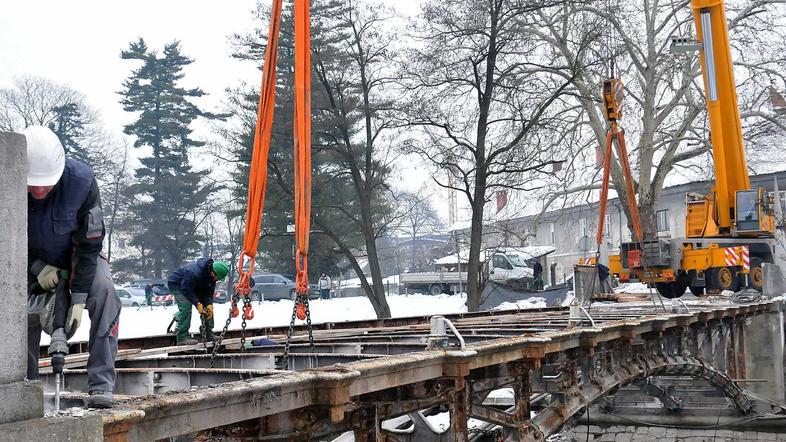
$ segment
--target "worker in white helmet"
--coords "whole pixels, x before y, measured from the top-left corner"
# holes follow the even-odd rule
[[[32,299],[38,294],[64,286],[69,296],[63,320],[53,322],[52,315],[39,315],[37,321],[29,320],[28,341],[28,378],[36,379],[38,375],[38,359],[41,328],[51,330],[50,354],[68,351],[66,340],[74,334],[79,326],[84,308],[88,310],[91,321],[89,333],[89,357],[87,362],[88,384],[90,395],[86,404],[92,408],[111,408],[115,376],[114,363],[117,352],[117,339],[121,304],[116,294],[107,262],[100,254],[105,233],[98,185],[93,170],[83,163],[66,157],[61,142],[51,130],[42,126],[31,126],[23,131],[27,142],[28,174],[28,276]]]

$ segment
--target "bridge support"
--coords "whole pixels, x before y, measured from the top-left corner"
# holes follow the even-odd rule
[[[784,388],[784,348],[783,303],[777,303],[777,309],[753,318],[747,318],[744,330],[744,348],[749,350],[745,352],[745,369],[746,377],[750,379],[767,379],[766,383],[753,383],[746,386],[747,389],[775,401],[782,402],[786,399]]]
[[[0,199],[0,225],[3,233],[0,239],[0,269],[4,270],[0,283],[0,292],[3,298],[3,307],[0,311],[0,335],[5,339],[0,349],[0,424],[30,419],[43,416],[43,390],[39,381],[25,381],[27,358],[27,298],[26,294],[27,232],[27,203],[26,180],[27,166],[25,137],[19,134],[0,132],[0,187],[3,191],[3,195]]]

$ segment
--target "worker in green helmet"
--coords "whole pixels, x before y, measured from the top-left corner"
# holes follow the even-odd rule
[[[224,280],[229,270],[226,263],[203,257],[192,263],[187,264],[174,272],[168,277],[167,284],[169,288],[174,295],[178,310],[175,316],[177,323],[176,333],[177,345],[184,345],[195,344],[199,341],[192,338],[189,333],[191,318],[191,307],[195,305],[204,322],[204,338],[209,341],[213,341],[213,299],[216,282]]]

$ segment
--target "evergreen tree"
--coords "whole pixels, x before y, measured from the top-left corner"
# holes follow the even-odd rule
[[[80,144],[79,140],[84,136],[86,123],[78,104],[73,102],[69,102],[52,108],[54,119],[49,125],[49,128],[57,135],[63,146],[67,156],[89,165],[92,163],[88,153]]]
[[[151,154],[140,159],[142,166],[135,170],[136,181],[129,189],[135,200],[132,215],[128,222],[141,231],[134,244],[139,250],[147,250],[152,262],[152,274],[160,278],[164,270],[172,270],[197,254],[200,248],[199,226],[209,214],[206,203],[212,191],[216,190],[216,185],[206,181],[207,171],[195,171],[190,164],[188,154],[191,147],[201,146],[206,143],[191,138],[190,124],[199,117],[211,119],[220,117],[201,110],[189,100],[206,95],[200,88],[186,89],[177,84],[184,77],[183,69],[194,61],[181,53],[179,42],[175,41],[165,46],[162,55],[148,48],[141,38],[120,54],[123,59],[141,61],[140,65],[124,83],[121,103],[126,111],[139,113],[136,121],[124,127],[125,134],[136,136],[135,148],[151,148]]]

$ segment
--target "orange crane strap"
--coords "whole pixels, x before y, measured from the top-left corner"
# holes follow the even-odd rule
[[[638,206],[636,201],[632,175],[625,142],[624,131],[620,131],[614,122],[611,127],[612,134],[617,136],[620,160],[626,185],[628,205],[631,217],[631,223],[636,235],[636,239],[640,242],[644,240],[641,223],[638,210]]]
[[[612,132],[608,130],[606,140],[606,147],[604,155],[602,184],[599,205],[599,217],[596,240],[598,247],[602,244],[605,225],[605,217],[607,208],[610,172],[610,167],[612,152]]]
[[[612,120],[610,126],[606,139],[606,146],[603,167],[604,167],[601,191],[597,234],[596,241],[599,248],[602,243],[604,227],[605,216],[607,208],[610,168],[612,152],[613,140],[616,139],[618,143],[619,161],[621,165],[626,186],[627,200],[631,218],[631,222],[637,241],[643,241],[643,236],[640,218],[634,192],[633,180],[628,158],[624,135],[624,131],[620,130],[616,122]]]
[[[263,68],[261,88],[250,170],[249,175],[248,197],[242,250],[238,262],[239,281],[236,285],[236,292],[246,297],[250,294],[250,280],[253,275],[257,250],[262,223],[262,219],[267,181],[267,169],[275,99],[275,80],[282,5],[282,0],[273,0],[271,18]],[[233,316],[237,316],[237,306],[232,304]],[[247,320],[247,313],[254,314],[243,310]]]
[[[308,259],[311,201],[311,94],[310,25],[309,0],[295,0],[294,4],[295,28],[295,40],[294,44],[295,60],[294,85],[295,83],[294,123],[295,193],[294,197],[295,207],[296,276],[296,290],[299,295],[307,296],[308,292]]]
[[[270,25],[263,68],[261,88],[249,179],[247,211],[242,250],[238,262],[239,281],[236,286],[236,292],[247,298],[250,293],[250,280],[253,274],[260,235],[267,182],[267,170],[275,101],[276,68],[281,20],[282,0],[273,0]],[[295,191],[295,227],[297,276],[296,289],[298,293],[307,295],[308,289],[307,271],[308,237],[310,226],[311,186],[311,149],[310,42],[309,5],[308,0],[295,0],[295,127],[294,131]],[[243,308],[243,317],[250,320],[254,316],[249,302]],[[238,310],[233,299],[233,316],[237,316]]]

